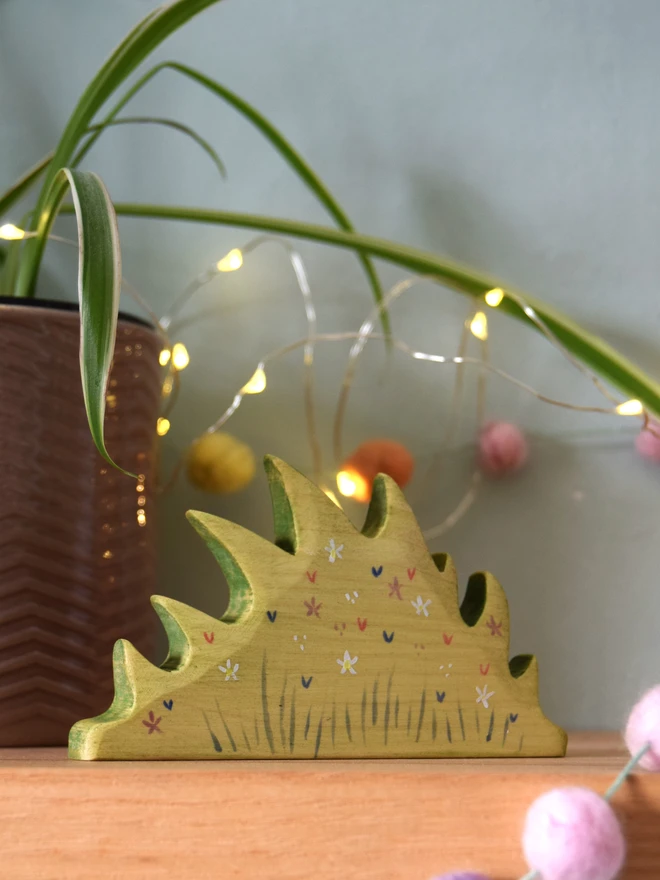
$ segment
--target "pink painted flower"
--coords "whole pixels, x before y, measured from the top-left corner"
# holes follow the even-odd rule
[[[492,476],[498,477],[512,473],[520,469],[528,459],[528,447],[527,442],[521,430],[515,425],[510,423],[494,421],[486,424],[481,432],[479,439],[479,453],[478,457],[479,465],[483,471]]]

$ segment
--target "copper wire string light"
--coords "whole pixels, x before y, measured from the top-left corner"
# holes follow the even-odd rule
[[[258,236],[245,246],[230,253],[241,253],[241,267],[247,255],[266,243],[276,243],[286,250],[303,301],[307,323],[307,336],[271,351],[258,362],[251,379],[236,392],[227,408],[206,430],[216,431],[225,426],[242,403],[246,394],[264,391],[266,385],[267,365],[302,347],[305,374],[304,403],[308,440],[312,455],[314,480],[336,501],[323,476],[321,446],[316,425],[313,370],[315,345],[319,343],[352,341],[340,390],[333,425],[333,450],[336,464],[342,460],[342,436],[346,410],[359,359],[369,339],[385,340],[375,327],[383,310],[399,297],[417,285],[434,279],[421,276],[404,279],[390,289],[379,306],[372,309],[357,332],[318,333],[315,307],[303,259],[288,243],[274,236]],[[526,313],[551,345],[590,381],[606,399],[609,406],[583,405],[553,398],[491,363],[489,357],[489,323],[485,310],[471,311],[462,330],[458,351],[455,356],[417,350],[398,337],[387,339],[392,348],[415,360],[440,365],[453,365],[456,370],[450,415],[439,456],[445,455],[455,437],[463,398],[465,366],[477,367],[476,421],[479,428],[484,425],[487,375],[493,374],[544,403],[577,412],[599,413],[626,417],[640,415],[646,424],[648,418],[639,401],[622,401],[607,389],[595,374],[571,355],[547,326],[521,298],[498,287],[485,293],[485,304],[494,309],[508,296]],[[425,531],[426,539],[435,538],[452,528],[465,514],[475,501],[482,476],[476,468],[470,476],[467,489],[453,511],[440,522]],[[184,291],[161,324],[169,327],[175,317],[196,292],[218,274],[217,263],[215,268],[200,274]],[[467,355],[469,342],[472,337],[479,343],[480,357]],[[175,470],[180,471],[180,461]]]
[[[184,344],[179,341],[172,343],[173,329],[182,324],[181,315],[183,309],[199,290],[224,273],[238,271],[244,264],[245,258],[266,244],[274,244],[286,252],[303,304],[307,331],[306,336],[271,351],[259,360],[250,378],[235,393],[228,407],[206,429],[210,434],[222,428],[241,405],[245,397],[263,392],[267,385],[267,366],[289,353],[302,348],[304,377],[303,405],[314,479],[335,502],[339,504],[324,475],[321,444],[316,424],[314,368],[315,345],[321,342],[351,342],[333,420],[332,441],[336,469],[342,458],[342,437],[347,407],[359,360],[369,339],[386,340],[374,327],[385,309],[398,298],[423,282],[436,282],[433,277],[417,276],[401,280],[388,291],[380,304],[371,310],[356,332],[319,333],[316,310],[307,272],[301,255],[286,241],[274,235],[259,235],[240,248],[235,248],[195,277],[174,301],[165,315],[159,318],[136,289],[126,279],[122,279],[123,288],[150,318],[163,340],[160,362],[166,369],[163,385],[164,406],[156,428],[160,437],[168,433],[180,386],[179,373],[188,365],[190,357]],[[488,350],[490,333],[487,311],[479,309],[470,312],[462,329],[456,356],[417,350],[398,337],[387,337],[391,348],[415,360],[437,365],[452,365],[456,370],[449,416],[440,448],[427,473],[445,456],[455,439],[462,410],[466,366],[477,368],[476,422],[479,429],[484,425],[487,377],[491,374],[510,383],[543,403],[576,412],[607,414],[625,418],[639,417],[647,430],[656,433],[648,413],[638,399],[622,400],[607,388],[597,375],[567,350],[548,326],[520,296],[502,288],[493,288],[484,295],[484,304],[494,311],[507,297],[519,307],[553,347],[577,370],[591,382],[607,402],[608,406],[583,405],[553,398],[491,363]],[[481,472],[474,469],[464,494],[454,510],[439,523],[424,532],[426,539],[435,538],[454,526],[473,504],[481,481]],[[0,238],[11,241],[34,235],[9,223],[0,228]],[[180,457],[169,479],[158,488],[161,492],[170,489],[180,473],[183,457]],[[474,357],[467,353],[471,338],[479,343],[480,357]],[[52,240],[76,247],[78,242],[50,234]]]

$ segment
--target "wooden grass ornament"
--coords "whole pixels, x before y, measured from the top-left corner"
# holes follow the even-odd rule
[[[160,668],[153,666],[126,640],[117,641],[114,652],[115,699],[105,714],[76,723],[70,734],[69,755],[76,759],[201,759],[563,756],[567,735],[544,716],[538,704],[537,662],[531,655],[509,658],[509,614],[504,592],[494,577],[486,573],[471,575],[464,601],[459,608],[455,568],[447,554],[430,555],[418,525],[401,491],[390,477],[378,476],[362,533],[358,532],[339,508],[305,477],[277,458],[265,458],[274,512],[275,544],[229,521],[193,510],[187,515],[223,569],[230,588],[229,606],[221,621],[174,600],[154,595],[152,602],[169,636],[169,655]]]

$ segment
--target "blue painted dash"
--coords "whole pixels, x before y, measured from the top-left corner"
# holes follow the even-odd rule
[[[273,623],[275,622],[277,615],[277,611],[267,611],[267,616],[270,622]]]
[[[310,686],[312,682],[313,676],[311,676],[307,679],[306,680],[304,676],[301,676],[301,681],[302,685],[305,689],[309,689]]]
[[[442,692],[436,691],[436,695],[437,701],[441,703],[445,700],[446,692]]]
[[[377,578],[382,574],[383,570],[383,566],[382,565],[378,567],[372,565],[372,572],[373,576]]]
[[[169,700],[165,700],[163,701],[163,705],[167,710],[171,711],[173,707],[173,700],[171,699]]]
[[[386,631],[384,629],[383,632],[383,637],[386,643],[391,643],[393,640],[395,634],[393,630],[392,633],[388,635]]]

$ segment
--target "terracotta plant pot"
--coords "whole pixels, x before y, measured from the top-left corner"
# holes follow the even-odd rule
[[[120,319],[106,415],[107,445],[112,458],[129,471],[145,476],[137,483],[105,463],[95,450],[87,426],[79,374],[79,316],[76,306],[42,301],[1,300],[0,305],[0,746],[38,746],[66,744],[69,727],[77,720],[105,711],[113,698],[111,651],[116,638],[127,637],[144,653],[151,653],[155,619],[148,599],[155,586],[155,536],[152,498],[155,426],[160,401],[159,336],[146,325],[128,318]]]

